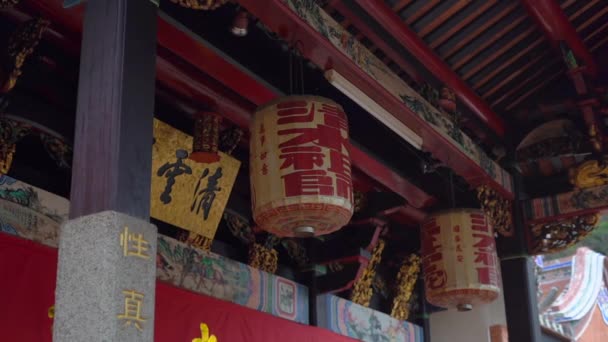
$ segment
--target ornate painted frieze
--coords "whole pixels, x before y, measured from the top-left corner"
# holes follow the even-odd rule
[[[286,5],[302,19],[334,45],[340,51],[348,57],[373,79],[383,86],[385,90],[401,101],[408,108],[415,113],[452,144],[456,146],[470,159],[478,165],[493,179],[507,190],[512,192],[512,177],[496,163],[477,145],[467,136],[445,115],[439,110],[433,106],[392,71],[379,59],[328,14],[317,5],[314,0],[283,0]]]
[[[318,326],[325,328],[342,335],[351,337],[366,342],[420,342],[424,341],[422,328],[416,325],[406,321],[400,321],[386,314],[354,303],[342,298],[329,294],[317,296],[317,308]]]

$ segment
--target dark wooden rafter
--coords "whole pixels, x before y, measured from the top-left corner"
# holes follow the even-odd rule
[[[560,76],[561,76],[561,72],[557,72],[552,75],[547,77],[540,82],[540,83],[533,87],[517,98],[512,101],[506,108],[506,110],[510,110],[517,106],[519,104],[524,100],[551,81],[555,79]]]
[[[499,73],[509,66],[510,66],[515,62],[525,56],[530,52],[537,47],[544,41],[542,38],[538,38],[524,48],[522,49],[499,66],[494,68],[490,71],[478,81],[473,85],[477,89],[484,85],[493,78]],[[474,75],[469,76],[465,75],[466,80]]]
[[[460,69],[480,53],[487,49],[498,40],[500,39],[519,25],[526,18],[522,16],[511,22],[496,33],[489,39],[483,42],[472,51],[453,63],[452,67],[456,70]],[[535,30],[531,27],[525,30],[514,39],[494,52],[492,56],[495,58],[500,55],[509,50],[512,46],[525,38]]]
[[[608,21],[606,21],[606,22],[597,28],[584,38],[584,42],[586,43],[590,41],[592,38],[601,33],[608,28]]]
[[[581,24],[582,25],[577,26],[576,30],[579,32],[585,29],[591,25],[596,21],[603,16],[608,13],[608,5],[601,10],[596,13],[591,17]]]
[[[413,2],[413,0],[400,0],[393,6],[393,10],[398,13],[402,11],[402,10]]]
[[[484,32],[485,32],[503,18],[512,12],[517,8],[517,3],[513,2],[507,6],[504,10],[481,25],[461,40],[446,52],[441,54],[441,57],[446,60],[459,51],[478,37]]]
[[[528,86],[536,79],[540,77],[544,74],[546,70],[555,65],[558,64],[559,59],[554,60],[542,65],[531,74],[523,80],[519,82],[506,92],[500,97],[492,102],[492,106],[494,107],[498,105],[508,99],[522,89],[523,87]]]
[[[455,25],[449,29],[444,33],[436,39],[432,41],[429,45],[433,50],[440,46],[462,29],[473,22],[476,19],[497,3],[497,0],[488,0],[482,5],[475,9],[472,13]]]
[[[571,22],[575,20],[580,16],[582,15],[591,8],[597,4],[600,0],[588,0],[586,4],[576,11],[568,18]]]
[[[412,15],[406,19],[406,23],[409,27],[410,26],[419,20],[430,11],[440,3],[440,0],[427,0],[424,5],[420,8]]]
[[[474,65],[473,67],[462,76],[466,80],[467,80],[491,63],[495,61],[496,59],[512,49],[515,46],[531,35],[534,31],[534,27],[529,27],[519,34],[514,38],[494,51],[490,55]]]
[[[489,89],[484,93],[482,95],[483,98],[487,98],[491,96],[496,92],[501,89],[510,82],[517,77],[528,71],[531,67],[541,60],[543,60],[550,56],[545,53],[538,55],[530,60],[524,65],[517,70],[511,73]],[[481,81],[476,85],[478,87],[483,84]]]
[[[445,11],[438,16],[434,18],[431,22],[418,31],[418,35],[423,38],[435,30],[441,25],[454,15],[462,10],[470,4],[473,0],[463,0],[457,2]]]

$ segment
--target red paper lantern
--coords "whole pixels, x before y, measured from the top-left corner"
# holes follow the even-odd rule
[[[460,311],[470,310],[475,305],[494,301],[500,293],[500,274],[493,229],[482,211],[475,209],[456,209],[430,215],[422,226],[422,260],[425,284],[426,298],[433,305],[446,308],[456,308]]]
[[[347,118],[341,106],[328,99],[312,96],[291,96],[278,99],[258,109],[251,124],[250,157],[250,171],[254,219],[260,228],[279,236],[306,236],[327,234],[339,229],[350,221],[354,207],[349,150]]]

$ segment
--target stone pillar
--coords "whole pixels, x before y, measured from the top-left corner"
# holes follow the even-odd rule
[[[155,226],[146,221],[112,211],[107,211],[72,220],[62,225],[59,249],[58,281],[56,291],[55,316],[53,340],[57,342],[90,341],[153,341],[154,326],[155,268],[157,237],[157,231]]]
[[[54,331],[54,342],[93,341],[153,341],[154,323],[156,228],[149,223],[155,86],[157,13],[157,6],[151,0],[87,0],[81,51],[70,202],[70,221],[63,225],[60,236]]]

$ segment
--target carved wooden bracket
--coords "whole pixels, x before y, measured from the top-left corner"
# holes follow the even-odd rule
[[[549,222],[530,226],[531,230],[530,253],[537,254],[554,253],[565,249],[575,244],[580,241],[596,228],[599,222],[599,214],[589,214],[569,218],[558,222]]]
[[[604,160],[602,164],[596,160],[589,160],[570,170],[569,172],[570,182],[576,187],[580,189],[591,188],[608,184],[608,160]]]
[[[172,0],[170,1],[183,7],[192,9],[197,10],[213,10],[218,8],[228,2],[228,0]]]
[[[7,53],[0,68],[0,93],[7,93],[13,88],[22,72],[21,69],[27,58],[33,53],[49,23],[48,21],[40,18],[35,18],[26,22],[15,30],[9,39]]]
[[[496,231],[503,236],[512,236],[514,232],[513,230],[512,217],[512,201],[505,199],[493,189],[484,185],[477,188],[477,195],[482,209],[490,220],[495,230]]]
[[[410,302],[418,276],[420,272],[420,266],[421,260],[419,256],[415,254],[411,254],[407,259],[403,261],[396,278],[395,295],[392,303],[391,316],[402,321],[408,319],[410,311]]]

